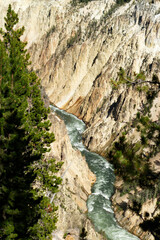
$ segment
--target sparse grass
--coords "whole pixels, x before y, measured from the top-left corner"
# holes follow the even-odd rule
[[[67,237],[68,233],[64,233],[63,238],[65,239]]]
[[[85,5],[89,3],[87,2],[93,1],[91,0],[72,0],[71,4],[73,5],[71,6],[77,6],[79,4]]]
[[[109,9],[110,10],[105,13],[104,14],[103,19],[105,19],[111,16],[118,8],[126,3],[129,3],[131,1],[129,0],[117,0],[115,4]]]
[[[132,122],[131,126],[139,132],[141,138],[138,142],[132,143],[131,139],[132,138],[128,139],[128,133],[121,134],[118,141],[114,143],[112,149],[108,150],[107,157],[114,165],[115,170],[116,174],[120,176],[124,181],[123,185],[120,191],[121,196],[127,193],[129,194],[129,198],[130,200],[127,207],[141,217],[141,212],[142,206],[147,200],[156,199],[160,199],[160,175],[152,170],[150,163],[150,158],[156,155],[160,150],[160,119],[154,122],[151,118],[150,114],[150,110],[152,106],[153,102],[159,91],[159,80],[157,76],[153,75],[150,88],[145,82],[145,76],[143,73],[135,74],[135,81],[133,81],[126,75],[125,71],[121,67],[121,71],[118,73],[119,79],[116,83],[113,79],[111,82],[114,88],[121,84],[131,84],[137,86],[142,81],[144,85],[137,90],[146,92],[146,99],[147,101],[143,108],[142,112],[137,112],[137,116]],[[154,236],[159,237],[159,225],[156,223],[159,221],[160,217],[154,216],[153,215],[153,219],[145,221],[142,225],[145,229],[150,231]],[[156,210],[159,211],[159,207],[157,204]],[[146,218],[148,213],[146,211]]]
[[[47,37],[47,38],[54,32],[55,32],[56,27],[53,25],[48,31],[46,35]]]
[[[92,20],[94,21],[89,22],[87,29],[87,36],[88,38],[91,37],[92,34],[95,34],[96,30],[97,32],[98,25],[96,20]]]
[[[79,41],[81,37],[81,28],[79,28],[79,30],[72,36],[67,40],[67,46],[68,48],[72,47],[75,43]]]

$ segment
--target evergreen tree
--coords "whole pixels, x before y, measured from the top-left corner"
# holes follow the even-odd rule
[[[46,192],[50,192],[53,194],[58,191],[58,186],[61,182],[60,178],[54,175],[60,168],[62,163],[56,163],[54,159],[45,160],[45,153],[50,151],[50,145],[54,140],[54,134],[49,132],[51,123],[47,120],[49,109],[45,108],[44,104],[41,98],[40,82],[34,72],[29,72],[26,67],[30,64],[29,55],[25,49],[26,44],[19,39],[24,34],[24,27],[15,30],[15,26],[18,22],[18,15],[12,10],[11,5],[9,5],[5,22],[5,31],[0,30],[0,122],[0,238],[5,239],[51,239],[51,232],[55,229],[55,225],[57,218],[55,212],[57,208],[45,195]]]
[[[128,76],[123,68],[120,68],[118,75],[118,81],[110,80],[114,90],[118,89],[119,85],[125,84],[128,91],[128,87],[132,87],[141,92],[146,92],[146,102],[133,120],[128,125],[122,133],[119,138],[107,152],[106,156],[114,165],[116,174],[123,178],[123,184],[121,187],[121,195],[128,193],[129,200],[127,208],[134,212],[142,218],[142,207],[144,203],[150,199],[154,200],[157,199],[157,204],[150,220],[149,215],[146,211],[142,224],[138,225],[145,231],[149,231],[154,236],[156,240],[160,239],[160,216],[159,212],[160,208],[160,173],[153,168],[150,159],[155,156],[160,152],[160,117],[153,121],[151,114],[151,109],[153,105],[153,100],[157,97],[160,90],[160,82],[158,76],[154,74],[151,80],[146,80],[145,76],[143,72],[134,75],[133,80]],[[135,132],[139,133],[140,138],[135,142],[129,134],[131,127],[135,135]]]

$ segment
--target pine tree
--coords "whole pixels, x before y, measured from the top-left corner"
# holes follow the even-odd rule
[[[54,140],[54,134],[49,132],[51,123],[47,120],[49,109],[45,108],[44,104],[41,98],[40,82],[34,72],[29,72],[27,68],[29,64],[29,55],[25,49],[26,44],[19,39],[24,34],[24,27],[15,30],[15,26],[18,22],[18,15],[12,10],[11,5],[9,5],[5,22],[5,31],[0,30],[0,122],[0,238],[5,239],[51,239],[51,233],[55,228],[55,224],[57,220],[55,203],[50,203],[50,199],[45,196],[45,192],[49,191],[53,194],[58,191],[58,186],[62,180],[54,174],[61,168],[62,163],[56,163],[54,159],[45,159],[45,153],[50,151],[50,145]],[[38,185],[41,187],[34,187]]]

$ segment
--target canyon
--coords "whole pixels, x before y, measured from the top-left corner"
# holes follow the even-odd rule
[[[128,125],[135,118],[138,111],[142,110],[146,101],[146,92],[137,92],[134,86],[127,88],[125,84],[119,85],[118,89],[113,88],[111,80],[118,80],[118,74],[120,67],[124,68],[127,74],[132,78],[140,72],[144,72],[148,81],[152,79],[154,73],[160,78],[160,1],[154,0],[131,1],[120,6],[113,0],[99,0],[86,3],[71,2],[67,0],[1,0],[0,9],[1,13],[0,20],[0,26],[4,28],[4,16],[10,3],[19,15],[19,22],[18,27],[25,26],[25,32],[22,39],[28,42],[27,47],[32,60],[31,70],[35,71],[39,77],[50,102],[83,120],[87,127],[83,135],[84,144],[90,150],[104,156],[107,149],[111,147]],[[55,197],[55,202],[59,205],[57,229],[53,234],[53,240],[65,239],[78,240],[82,229],[86,231],[88,240],[100,240],[106,239],[94,230],[93,225],[87,217],[86,201],[91,192],[91,188],[96,179],[95,175],[90,171],[84,158],[79,151],[72,148],[65,126],[62,120],[51,112],[50,117],[53,124],[51,129],[55,134],[56,141],[52,145],[51,155],[64,162],[60,174],[64,178],[59,192]],[[121,198],[118,190],[121,180],[117,178],[116,185],[116,191],[113,197],[113,204],[116,212],[116,216],[121,225],[142,239],[150,240],[155,239],[150,233],[142,231],[138,226],[141,219],[137,216],[132,216],[133,212],[118,212],[116,204],[127,200],[127,196]],[[156,121],[160,113],[159,94],[154,101],[151,110],[151,118]],[[157,199],[146,203],[143,210],[143,214],[146,208],[154,212]],[[129,137],[135,139],[135,134],[131,128]],[[159,171],[158,164],[153,166]],[[159,156],[154,162],[160,161]]]

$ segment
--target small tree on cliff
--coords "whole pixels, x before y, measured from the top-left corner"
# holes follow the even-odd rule
[[[49,132],[50,123],[47,119],[49,109],[45,108],[44,104],[41,98],[40,83],[35,73],[27,71],[27,66],[30,64],[29,57],[25,49],[26,44],[19,39],[23,35],[24,27],[15,30],[15,26],[18,22],[18,15],[12,10],[11,5],[9,5],[5,22],[5,31],[0,30],[0,239],[51,239],[51,233],[55,228],[57,217],[55,213],[56,209],[54,203],[50,203],[50,199],[43,194],[48,191],[54,193],[58,191],[58,186],[62,180],[54,175],[61,167],[61,163],[55,163],[54,159],[45,160],[45,153],[50,151],[50,145],[54,140],[54,134]],[[40,187],[36,187],[38,184]]]
[[[157,97],[160,91],[160,82],[158,76],[154,74],[151,80],[146,80],[145,76],[141,71],[139,74],[135,74],[132,79],[128,76],[123,68],[120,68],[120,71],[118,73],[118,81],[110,80],[114,90],[118,89],[119,85],[123,84],[127,87],[132,87],[141,92],[146,92],[146,102],[141,110],[137,114],[135,118],[128,125],[128,130],[122,133],[118,141],[115,141],[113,146],[107,153],[107,158],[114,164],[115,170],[118,175],[123,178],[124,182],[121,191],[122,194],[126,194],[126,192],[131,192],[131,190],[134,190],[134,195],[129,193],[130,202],[127,207],[134,212],[142,218],[142,207],[144,203],[149,199],[156,200],[157,203],[155,207],[154,214],[152,214],[152,218],[147,218],[147,212],[145,217],[142,222],[139,226],[145,231],[149,231],[154,236],[156,240],[160,239],[160,214],[158,213],[160,209],[160,173],[154,169],[151,163],[150,159],[155,156],[160,152],[160,117],[155,120],[152,119],[151,114],[151,110],[154,99]],[[132,127],[134,130],[134,135],[137,130],[139,137],[137,142],[133,141],[129,134],[128,134]]]

